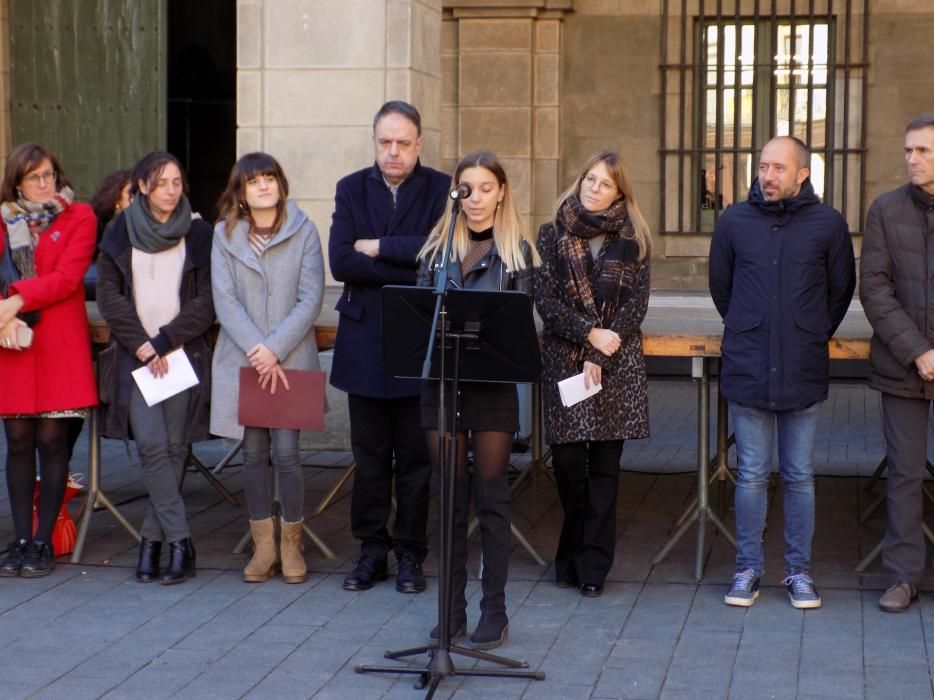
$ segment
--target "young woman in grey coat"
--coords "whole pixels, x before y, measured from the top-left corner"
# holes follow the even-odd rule
[[[308,576],[302,550],[303,499],[304,489],[299,454],[299,430],[242,427],[238,423],[240,368],[252,367],[261,386],[272,393],[289,391],[283,369],[319,370],[319,363],[314,326],[322,305],[324,282],[323,256],[315,224],[288,197],[288,183],[279,163],[266,153],[249,153],[236,162],[219,203],[220,220],[215,228],[212,256],[212,283],[215,306],[221,329],[214,354],[211,433],[243,441],[245,492],[255,553],[242,574],[245,582],[267,581],[276,571],[276,551],[272,468],[277,472],[281,502],[280,553],[282,574],[287,583],[302,583]]]

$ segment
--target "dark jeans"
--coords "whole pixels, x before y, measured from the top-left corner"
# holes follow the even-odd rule
[[[891,583],[907,582],[914,585],[919,583],[924,570],[926,547],[923,531],[923,481],[926,471],[928,419],[932,402],[927,400],[904,398],[882,393],[883,427],[888,468],[886,488],[886,531],[884,540],[883,563],[889,574]]]
[[[179,489],[189,447],[184,441],[187,430],[187,420],[190,391],[186,390],[152,407],[148,406],[134,383],[129,404],[129,421],[140,458],[143,480],[149,495],[149,499],[140,533],[143,537],[155,541],[176,542],[190,537],[185,505]]]
[[[616,512],[620,462],[624,441],[598,441],[558,444],[551,446],[555,474],[564,517],[555,559],[555,572],[557,581],[573,584],[603,584],[613,564],[616,540]]]
[[[351,506],[352,534],[361,541],[361,552],[383,559],[391,548],[399,556],[406,551],[422,561],[427,553],[427,538],[426,534],[431,470],[425,434],[420,425],[420,401],[418,397],[379,399],[348,395],[352,451],[356,463]],[[387,528],[390,511],[394,476],[397,509],[391,537]]]
[[[272,505],[275,498],[280,501],[282,519],[288,522],[296,522],[302,519],[304,490],[299,451],[299,430],[245,427],[243,441],[244,467],[244,488],[250,520],[262,520],[273,516]],[[274,493],[272,473],[274,468],[278,477],[278,494]]]

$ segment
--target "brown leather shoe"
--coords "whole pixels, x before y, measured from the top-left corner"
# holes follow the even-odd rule
[[[916,587],[906,582],[900,582],[889,587],[881,597],[879,601],[879,605],[882,610],[888,612],[905,612],[910,606],[912,601],[917,598],[918,594]]]

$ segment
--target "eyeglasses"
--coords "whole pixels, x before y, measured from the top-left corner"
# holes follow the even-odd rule
[[[49,170],[41,173],[34,173],[23,178],[23,181],[33,186],[36,186],[43,182],[56,183],[58,175],[54,170]]]
[[[605,180],[599,180],[593,174],[589,174],[584,177],[583,181],[586,187],[593,188],[596,184],[600,193],[606,193],[618,190],[616,185]]]

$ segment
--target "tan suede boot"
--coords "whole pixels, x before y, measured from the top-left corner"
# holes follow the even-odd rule
[[[303,553],[303,519],[295,522],[281,521],[281,529],[280,550],[283,580],[287,583],[304,583],[307,579],[307,568]]]
[[[243,571],[243,581],[248,582],[264,582],[276,574],[276,555],[274,529],[274,519],[270,517],[262,520],[250,520],[250,528],[254,546],[254,552],[252,558]]]

